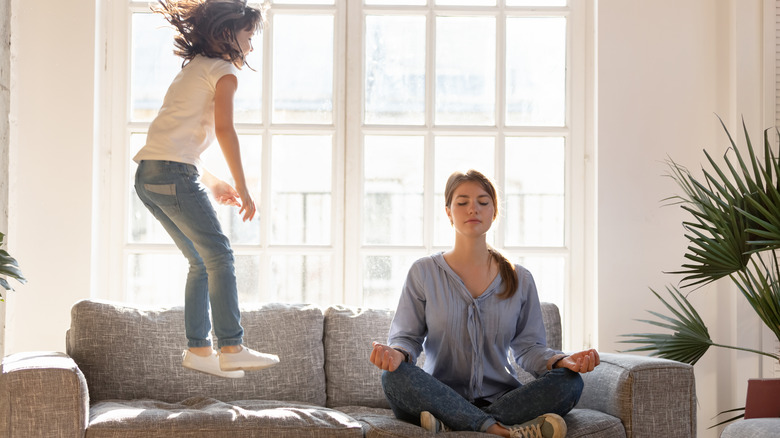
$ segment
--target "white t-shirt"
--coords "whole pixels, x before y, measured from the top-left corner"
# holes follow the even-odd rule
[[[214,99],[217,81],[225,75],[232,74],[237,76],[238,68],[228,61],[218,58],[210,58],[198,55],[189,62],[177,75],[168,89],[161,108],[149,128],[145,146],[132,158],[136,162],[143,160],[167,160],[200,166],[200,156],[211,144],[215,138]]]

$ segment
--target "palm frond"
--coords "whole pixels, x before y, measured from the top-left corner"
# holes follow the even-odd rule
[[[693,365],[702,357],[713,343],[707,329],[698,313],[683,294],[673,287],[667,287],[668,292],[674,300],[675,306],[666,301],[656,291],[650,290],[665,306],[674,316],[666,316],[656,312],[648,312],[668,323],[649,320],[639,320],[658,327],[669,329],[672,333],[662,334],[654,333],[634,334],[622,335],[633,338],[619,342],[639,344],[642,345],[625,351],[628,352],[649,352],[653,356],[669,359]]]
[[[0,249],[0,276],[12,278],[23,284],[27,282],[20,269],[17,260],[11,256],[7,251]],[[5,278],[0,278],[0,287],[6,290],[14,290]],[[5,235],[0,232],[0,246],[2,246],[3,240]],[[2,295],[0,295],[0,301],[2,301]]]

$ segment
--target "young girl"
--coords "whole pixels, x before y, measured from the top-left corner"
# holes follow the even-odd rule
[[[383,389],[396,417],[420,425],[430,431],[450,430],[477,431],[507,437],[565,437],[566,425],[562,417],[574,407],[582,393],[583,381],[579,374],[591,371],[600,361],[595,349],[569,355],[547,348],[540,304],[533,278],[525,268],[513,264],[486,243],[486,235],[497,215],[497,194],[493,184],[481,173],[471,170],[466,173],[453,173],[445,186],[446,212],[455,230],[455,244],[451,250],[426,257],[415,262],[409,272],[390,331],[387,345],[375,343],[370,356],[371,362],[385,371],[382,378]],[[511,353],[522,368],[539,378],[522,386],[508,358]],[[427,354],[423,370],[414,365],[421,351]]]
[[[245,371],[267,368],[279,363],[278,356],[256,352],[243,346],[243,329],[240,323],[233,253],[228,239],[222,230],[206,191],[206,186],[219,203],[238,207],[244,221],[251,220],[257,211],[245,179],[237,135],[233,123],[233,99],[237,89],[237,71],[245,64],[245,56],[253,50],[251,38],[262,27],[262,11],[246,6],[246,0],[160,0],[157,9],[178,31],[175,41],[176,54],[184,58],[182,69],[170,85],[159,113],[150,125],[145,145],[134,158],[138,165],[134,187],[139,197],[165,229],[188,260],[190,265],[185,288],[185,325],[188,347],[183,354],[183,367],[223,377],[241,378]],[[235,183],[235,188],[203,169],[199,156],[217,138]],[[210,307],[220,353],[214,352],[210,339]]]

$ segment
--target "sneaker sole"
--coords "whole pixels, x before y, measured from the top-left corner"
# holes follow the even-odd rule
[[[238,373],[236,372],[242,370],[220,370],[224,372],[230,371],[236,373],[235,375],[225,375],[212,373],[204,370],[183,364],[182,365],[183,367],[190,370],[216,377],[236,379],[245,378],[244,373]]]
[[[567,434],[567,426],[564,419],[560,416],[556,414],[545,414],[546,422],[553,426],[554,432],[552,438],[565,438]]]
[[[438,431],[438,421],[431,413],[427,411],[423,411],[420,417],[421,427],[427,431],[435,433],[439,432]]]
[[[220,369],[223,371],[254,371],[266,369],[274,366],[278,364],[278,362],[270,364],[257,366],[247,367],[235,366],[227,368],[223,367],[220,364]]]

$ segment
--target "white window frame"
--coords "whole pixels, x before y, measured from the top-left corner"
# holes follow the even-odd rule
[[[564,348],[573,349],[593,346],[596,339],[595,248],[595,180],[593,116],[594,85],[593,1],[570,0],[566,11],[568,31],[566,93],[566,125],[562,128],[501,128],[504,49],[500,36],[504,31],[503,22],[497,21],[497,51],[496,118],[499,128],[486,127],[484,131],[495,135],[514,134],[564,137],[566,142],[565,257],[569,274],[565,281],[564,316]],[[363,62],[346,63],[347,59],[363,59],[362,33],[364,8],[359,0],[336,0],[336,5],[328,7],[305,7],[306,11],[336,8],[333,126],[270,126],[271,99],[267,98],[263,112],[263,187],[269,187],[270,139],[272,134],[307,131],[332,133],[334,141],[332,188],[332,248],[333,254],[332,304],[362,305],[362,256],[363,251],[381,250],[388,255],[413,248],[382,247],[370,248],[362,246],[361,229],[362,195],[362,137],[365,132],[379,133],[393,131],[393,126],[362,127]],[[126,243],[127,225],[125,208],[129,196],[133,196],[127,164],[130,132],[140,127],[129,124],[130,15],[127,2],[102,0],[98,7],[98,40],[102,42],[96,76],[99,113],[96,117],[101,148],[95,162],[98,183],[94,194],[96,217],[101,218],[95,241],[96,267],[92,284],[94,297],[122,301],[124,297],[127,255],[138,247]],[[476,132],[455,127],[422,126],[418,131],[426,137],[425,214],[425,253],[441,249],[433,246],[432,226],[433,210],[442,203],[433,196],[432,138],[434,134],[463,134]],[[263,216],[261,247],[257,250],[266,258],[276,254],[295,254],[304,249],[309,253],[314,248],[290,246],[271,248],[268,241],[269,220]],[[433,120],[433,77],[428,76],[426,90],[427,120]],[[508,254],[539,255],[562,252],[556,248],[525,248]],[[271,63],[263,62],[263,96],[270,96]],[[561,8],[535,8],[524,11],[524,15],[560,15]],[[179,253],[172,245],[143,245],[145,250],[167,253]],[[428,31],[435,34],[433,6],[424,6],[419,9],[428,13]],[[496,153],[496,179],[502,181],[502,153]],[[260,195],[261,211],[269,212],[270,195],[264,193]],[[148,11],[149,2],[134,1],[133,10]],[[259,133],[255,127],[238,124],[239,133]],[[268,34],[263,39],[263,53],[270,53],[272,42]],[[236,254],[256,251],[235,244]],[[304,9],[296,6],[272,6],[281,10]],[[428,36],[428,50],[433,51],[433,36]],[[502,242],[502,233],[496,232],[497,243]],[[368,12],[378,8],[364,7]]]

